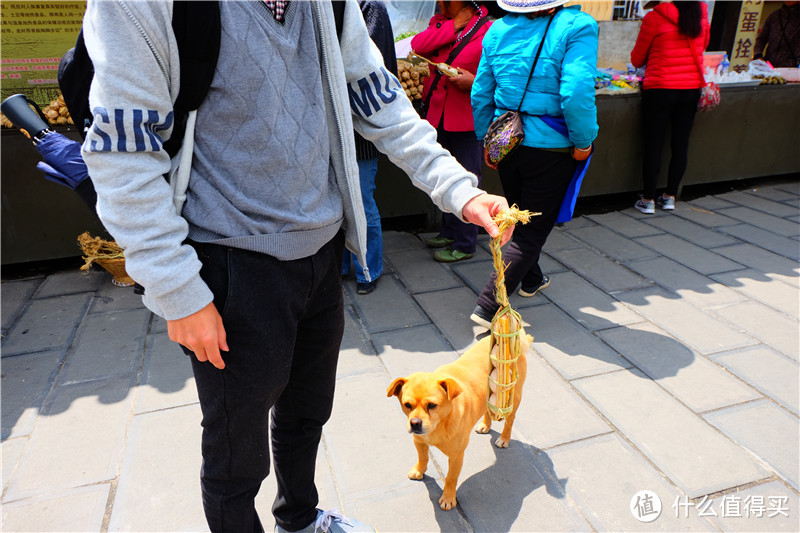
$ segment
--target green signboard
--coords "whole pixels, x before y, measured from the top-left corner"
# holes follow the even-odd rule
[[[53,0],[49,1],[23,0],[2,0],[0,6],[0,98],[4,99],[13,94],[23,93],[43,108],[58,96],[57,71],[60,59],[67,50],[73,47],[81,26],[86,6],[86,1]]]

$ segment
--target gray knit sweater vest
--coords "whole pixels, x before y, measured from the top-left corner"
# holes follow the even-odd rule
[[[190,223],[189,238],[201,242],[210,242],[267,254],[282,260],[294,260],[312,255],[334,236],[342,224],[343,208],[331,164],[320,63],[320,46],[309,1],[290,1],[283,23],[278,23],[262,1],[220,2],[222,35],[218,64],[208,96],[198,110],[192,171],[183,215]]]

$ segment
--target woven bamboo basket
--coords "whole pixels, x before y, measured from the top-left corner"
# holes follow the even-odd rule
[[[134,281],[127,273],[125,269],[125,259],[124,258],[106,259],[98,259],[94,261],[110,273],[113,275],[112,282],[115,286],[126,287],[134,285]]]
[[[93,263],[96,263],[113,275],[112,283],[117,286],[126,287],[134,285],[134,281],[127,273],[125,267],[125,259],[122,249],[113,241],[107,241],[99,237],[92,237],[89,232],[85,232],[78,237],[78,242],[84,255],[85,264],[81,266],[81,270],[88,271]]]

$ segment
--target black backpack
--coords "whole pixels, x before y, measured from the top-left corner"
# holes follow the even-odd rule
[[[174,157],[180,149],[185,131],[186,120],[189,112],[198,108],[205,98],[212,82],[219,54],[221,29],[219,3],[215,1],[173,1],[172,27],[178,44],[180,63],[180,90],[174,106],[175,123],[172,135],[163,145],[170,157]],[[81,30],[74,47],[62,57],[58,70],[58,83],[71,116],[83,139],[94,117],[89,108],[89,91],[94,73],[93,66],[86,49]],[[337,36],[341,36],[345,4],[343,0],[333,0],[333,6]]]

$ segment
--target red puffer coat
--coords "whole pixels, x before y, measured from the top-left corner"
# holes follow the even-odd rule
[[[631,53],[631,63],[638,68],[646,65],[643,89],[694,89],[703,87],[705,82],[697,65],[702,65],[702,56],[709,40],[709,28],[706,2],[700,2],[701,10],[702,31],[698,37],[690,39],[679,33],[677,24],[678,18],[678,10],[672,3],[660,4],[644,17],[635,45]]]

